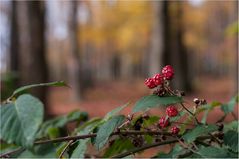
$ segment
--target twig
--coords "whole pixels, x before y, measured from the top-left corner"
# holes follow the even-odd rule
[[[97,137],[95,136],[98,134],[94,133],[92,134],[83,135],[73,136],[61,137],[53,139],[40,141],[36,141],[35,144],[36,145],[49,143],[53,143],[66,141],[82,139]],[[148,134],[155,135],[164,135],[171,136],[171,133],[167,132],[157,131],[118,131],[120,132],[116,131],[118,132],[113,132],[111,135],[111,136],[116,135],[144,135]]]
[[[180,103],[183,108],[192,116],[197,124],[198,125],[200,125],[201,124],[196,117],[190,110],[185,107],[183,103]]]
[[[60,154],[59,157],[61,159],[63,156],[68,147],[74,142],[74,140],[70,140],[64,148]]]
[[[221,147],[222,145],[222,144],[215,136],[210,133],[208,133],[212,138],[213,140],[217,142]]]
[[[194,120],[196,121],[197,125],[200,125],[201,124],[195,116],[190,110],[185,107],[183,103],[180,103],[183,108],[192,116],[193,116]],[[176,95],[169,87],[165,87],[172,95]]]
[[[14,150],[0,155],[0,158],[5,158],[10,156],[11,157],[10,155],[14,154],[18,152],[23,151],[26,149],[24,148],[19,148]]]
[[[144,150],[147,149],[158,146],[163,145],[174,143],[178,142],[179,141],[175,139],[171,139],[173,140],[170,140],[162,142],[150,144],[148,144],[138,148],[135,148],[127,152],[122,153],[114,156],[111,158],[122,158],[130,155]]]

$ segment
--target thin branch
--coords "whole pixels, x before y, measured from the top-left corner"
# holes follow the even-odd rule
[[[74,140],[70,140],[64,148],[60,154],[59,157],[61,159],[63,156],[68,147],[74,142]]]
[[[36,141],[35,144],[36,145],[49,143],[53,143],[67,141],[74,140],[74,141],[79,139],[83,139],[96,137],[97,134],[95,133],[91,134],[83,135],[73,136],[61,137],[53,139],[40,141]],[[164,135],[171,136],[172,134],[168,132],[156,131],[118,131],[120,132],[116,131],[118,132],[113,132],[111,135],[111,136],[116,135],[144,135],[148,134],[155,135]]]
[[[144,150],[147,149],[158,146],[163,145],[174,143],[178,142],[178,140],[174,139],[170,140],[157,143],[149,144],[143,146],[138,148],[135,148],[127,152],[122,153],[114,156],[111,158],[122,158],[128,156],[132,154],[135,154],[136,153]]]
[[[197,124],[198,125],[200,125],[201,124],[196,117],[190,110],[185,107],[183,103],[180,103],[183,108],[192,116]]]
[[[183,103],[180,103],[183,108],[192,116],[193,116],[194,119],[198,126],[199,125],[201,124],[196,117],[190,110],[185,107]],[[177,96],[169,87],[165,87],[170,93]]]
[[[12,156],[9,156],[18,152],[24,151],[26,149],[24,148],[19,148],[14,150],[0,155],[0,158],[8,158]]]

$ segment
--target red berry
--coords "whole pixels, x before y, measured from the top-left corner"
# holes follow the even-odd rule
[[[164,68],[163,66],[162,73],[165,79],[170,80],[173,78],[174,74],[174,70],[172,66],[170,65],[166,65]]]
[[[157,74],[153,77],[154,81],[154,82],[157,86],[162,84],[163,82],[163,77],[165,77],[161,74]]]
[[[150,88],[151,89],[156,87],[156,85],[153,78],[149,78],[145,80],[145,85],[149,87],[147,88]]]
[[[161,117],[159,120],[159,124],[161,128],[162,127],[163,128],[168,126],[169,124],[169,119],[167,117],[167,121],[165,117]]]
[[[175,135],[177,135],[178,134],[180,130],[177,126],[173,126],[171,129],[171,133]]]
[[[170,117],[174,117],[178,115],[178,111],[176,107],[174,106],[168,106],[166,109],[166,114]]]

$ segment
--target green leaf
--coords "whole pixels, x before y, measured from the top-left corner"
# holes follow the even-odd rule
[[[146,96],[140,99],[135,105],[133,109],[134,114],[136,112],[143,111],[147,109],[153,108],[161,105],[167,105],[172,104],[181,103],[183,102],[182,97],[174,96],[160,97],[156,95],[148,95],[150,96]]]
[[[19,156],[16,157],[21,158],[56,158],[56,152],[55,148],[53,144],[46,144],[44,145],[38,145],[34,147],[34,151],[26,150],[22,152]]]
[[[152,125],[157,122],[158,122],[159,118],[158,116],[150,116],[149,119],[143,121],[142,127],[143,126],[144,127],[148,127]]]
[[[106,122],[100,127],[98,132],[97,133],[95,144],[95,146],[98,148],[96,149],[101,149],[105,144],[113,131],[114,131],[116,127],[120,125],[124,120],[125,117],[121,115],[117,116],[115,116],[110,119]]]
[[[221,110],[224,111],[225,114],[227,114],[234,111],[234,106],[235,108],[236,103],[238,103],[238,96],[236,96],[230,100],[227,104],[223,104],[221,107]]]
[[[110,112],[109,112],[105,115],[104,120],[106,121],[111,118],[111,117],[116,115],[123,109],[130,104],[128,103],[125,104],[125,105],[118,107],[114,109]]]
[[[238,121],[232,121],[232,122],[224,125],[224,130],[223,128],[224,133],[230,130],[238,131],[238,125],[239,125]]]
[[[55,81],[57,82],[42,83],[38,84],[34,84],[21,87],[17,89],[13,92],[12,97],[16,95],[29,89],[36,88],[34,87],[49,86],[67,86],[65,82],[63,81]]]
[[[40,130],[37,135],[38,138],[44,137],[50,135],[49,133],[49,129],[63,128],[67,123],[74,121],[84,121],[88,118],[88,114],[86,112],[74,111],[66,115],[60,116],[53,119],[51,119],[47,121],[42,124]]]
[[[43,104],[36,98],[30,95],[26,94],[19,96],[15,102],[0,107],[1,115],[1,121],[0,125],[1,127],[0,138],[9,143],[15,143],[22,146],[31,147],[33,144],[37,130],[38,130],[43,120]]]
[[[217,126],[215,125],[200,125],[186,133],[187,134],[183,135],[183,139],[187,142],[189,143],[195,140],[198,136],[203,135],[207,135],[207,134],[216,130],[217,130]]]
[[[224,143],[225,145],[230,147],[230,150],[231,148],[234,152],[238,152],[238,132],[230,130],[224,134]]]
[[[87,144],[90,140],[90,138],[87,139],[79,140],[79,142],[77,146],[74,150],[71,156],[71,158],[84,158],[85,151],[87,150]],[[82,128],[79,134],[77,135],[84,135],[88,134],[98,125],[101,120],[93,120],[91,121],[86,124],[87,126],[82,127]]]
[[[115,155],[123,152],[127,150],[129,150],[133,148],[134,148],[134,146],[129,139],[123,139],[125,140],[119,139],[118,139],[114,141],[113,145],[108,147],[105,152],[104,157],[104,158],[108,158]]]
[[[153,158],[176,158],[177,155],[183,151],[183,148],[179,145],[177,143],[169,153],[160,152]]]
[[[197,155],[198,154],[203,157],[206,158],[226,158],[231,157],[229,152],[226,150],[221,148],[213,147],[202,147],[197,151]]]

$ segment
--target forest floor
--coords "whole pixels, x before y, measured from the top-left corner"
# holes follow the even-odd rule
[[[128,102],[132,103],[121,112],[124,114],[129,114],[135,102],[143,96],[152,93],[145,87],[143,79],[135,82],[126,82],[118,81],[96,85],[95,87],[89,90],[85,94],[84,101],[80,102],[74,102],[71,98],[71,94],[72,90],[69,88],[51,88],[50,93],[49,99],[50,109],[50,114],[54,116],[59,115],[65,114],[74,110],[79,109],[85,111],[89,113],[90,117],[102,117],[108,112],[115,108]],[[193,104],[192,100],[196,97],[206,99],[208,103],[215,101],[219,101],[223,103],[227,102],[234,96],[233,91],[234,83],[232,79],[226,78],[217,78],[217,79],[210,77],[201,77],[196,80],[197,85],[195,86],[196,90],[192,93],[186,95],[186,99],[189,103],[188,107]],[[214,111],[210,112],[208,116],[208,124],[216,121],[224,114],[218,107]],[[163,151],[169,151],[170,145],[167,146],[154,148],[146,151],[142,154],[140,154],[140,157],[148,156],[157,152],[159,149]],[[157,109],[150,113],[157,114],[163,114],[164,109],[160,111]],[[233,120],[233,116],[228,116],[225,121],[227,122]],[[235,108],[235,113],[238,119],[238,104]],[[202,114],[198,116],[201,118]]]

